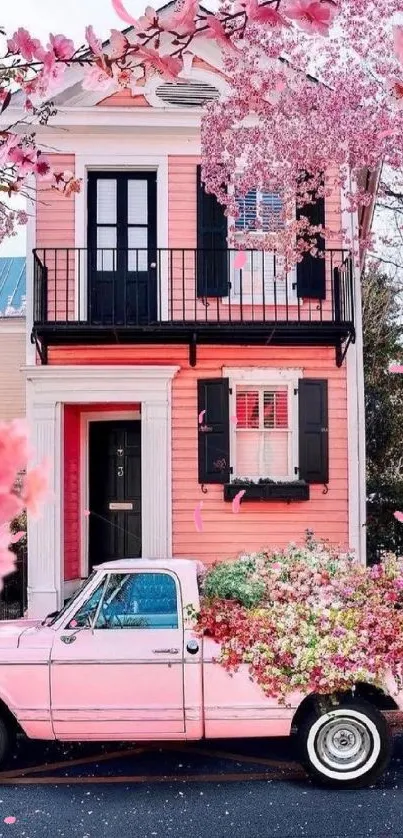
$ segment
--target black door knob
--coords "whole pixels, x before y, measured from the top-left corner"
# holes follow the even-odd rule
[[[191,654],[196,654],[199,650],[199,645],[197,641],[193,639],[188,642],[186,648],[190,655]]]

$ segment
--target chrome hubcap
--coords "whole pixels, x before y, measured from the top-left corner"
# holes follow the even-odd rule
[[[341,771],[354,769],[365,763],[368,759],[372,750],[372,738],[368,729],[358,720],[346,717],[327,721],[318,732],[316,742],[316,752],[321,762],[333,769]]]

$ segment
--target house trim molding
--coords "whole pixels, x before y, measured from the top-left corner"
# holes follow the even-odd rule
[[[92,412],[82,412],[80,416],[80,520],[80,578],[85,578],[89,572],[88,554],[89,534],[89,518],[84,514],[85,510],[89,509],[89,433],[90,423],[103,421],[136,420],[141,420],[141,410],[126,410],[122,411],[110,410],[112,411]]]
[[[142,154],[123,154],[111,151],[107,153],[85,152],[77,154],[75,158],[75,176],[82,181],[82,190],[76,195],[75,204],[75,248],[87,248],[87,207],[88,203],[87,192],[87,176],[89,171],[156,171],[157,178],[157,248],[168,248],[168,156],[159,154],[146,155]],[[76,308],[75,315],[76,319],[86,320],[87,314],[87,280],[84,267],[84,275],[78,271],[75,272],[76,280],[74,299]],[[164,270],[161,276],[161,311],[159,315],[163,320],[168,318],[168,274]]]
[[[171,390],[172,380],[179,370],[178,366],[91,366],[78,367],[25,367],[27,386],[27,414],[32,430],[36,462],[48,459],[50,464],[50,495],[40,518],[36,520],[28,515],[28,612],[30,616],[42,616],[60,607],[63,601],[64,551],[63,512],[63,404],[89,404],[99,403],[110,404],[112,412],[114,404],[141,404],[142,432],[142,504],[143,556],[168,559],[172,554],[172,501]]]
[[[230,398],[230,415],[236,415],[236,386],[243,385],[269,386],[282,383],[288,386],[288,406],[291,416],[291,432],[288,445],[288,453],[289,473],[287,477],[290,481],[295,480],[295,469],[298,465],[299,458],[298,445],[299,440],[298,433],[298,395],[296,391],[298,387],[298,382],[303,376],[303,370],[299,368],[279,368],[261,367],[246,368],[222,367],[223,377],[228,377],[232,391]],[[230,433],[230,462],[233,469],[233,478],[238,478],[236,462],[236,425],[231,422]],[[259,475],[247,475],[257,480]]]

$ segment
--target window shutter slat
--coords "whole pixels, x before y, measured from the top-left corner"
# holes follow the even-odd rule
[[[310,298],[324,300],[326,297],[326,267],[324,258],[319,257],[314,257],[307,253],[297,265],[297,295],[301,298]],[[309,204],[296,208],[296,216],[297,220],[302,216],[307,217],[312,225],[321,225],[325,226],[325,202],[324,198],[320,198],[313,204]],[[325,248],[325,243],[323,238],[318,236],[317,241],[317,245],[319,253],[324,252]]]
[[[229,380],[225,377],[215,379],[198,379],[198,418],[202,413],[202,421],[198,425],[198,478],[200,484],[223,484],[229,482],[230,472],[229,429]]]
[[[316,379],[301,379],[298,386],[299,398],[299,478],[309,483],[327,483],[329,478],[328,412],[328,380]]]
[[[205,192],[201,179],[201,166],[197,166],[197,297],[220,297],[228,295],[229,281],[229,274],[227,240],[227,220],[224,212],[224,208],[218,201],[214,194],[209,194]]]

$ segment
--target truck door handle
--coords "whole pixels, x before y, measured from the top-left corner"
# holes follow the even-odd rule
[[[180,649],[176,648],[156,648],[158,649],[153,649],[153,653],[156,654],[178,654]]]
[[[76,635],[68,635],[66,636],[61,636],[60,640],[66,644],[70,644],[76,641]]]

